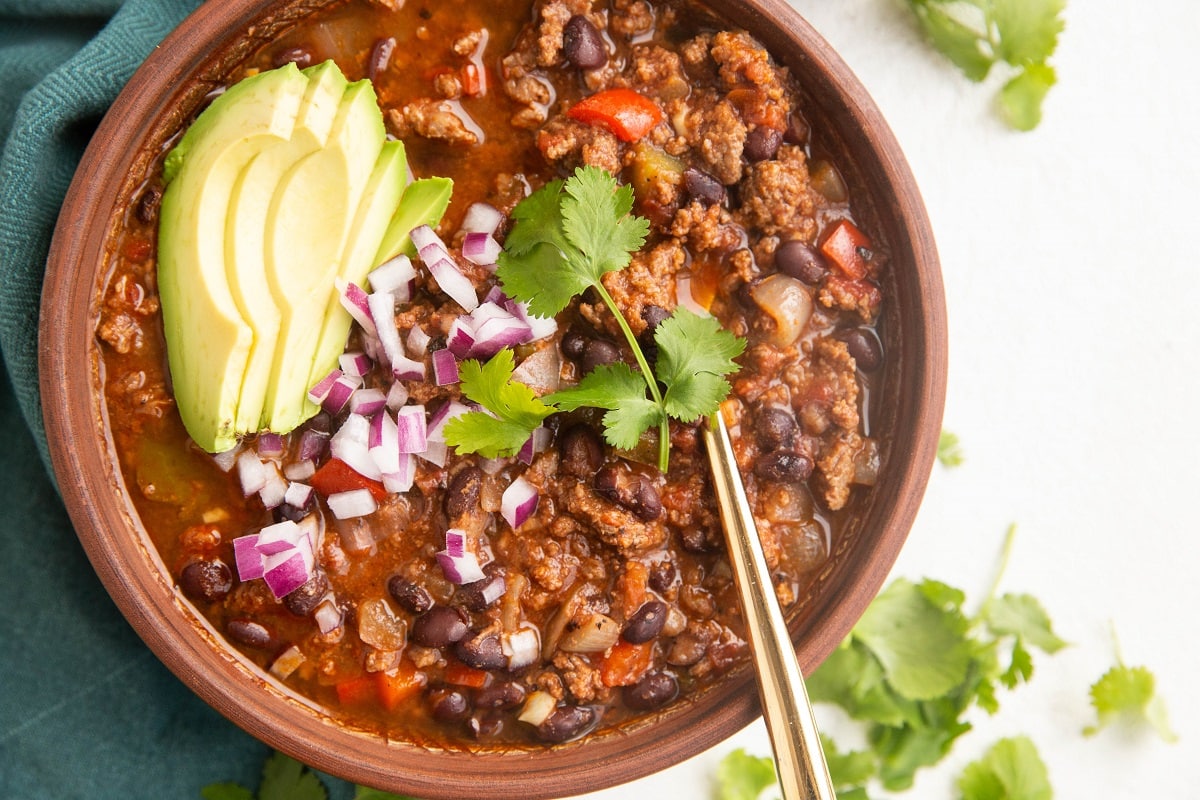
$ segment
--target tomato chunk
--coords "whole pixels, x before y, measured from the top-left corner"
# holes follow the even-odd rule
[[[368,490],[377,502],[383,502],[389,494],[382,483],[366,477],[357,472],[344,462],[338,459],[330,459],[310,479],[309,483],[320,495],[327,497],[332,494],[364,488]]]
[[[363,705],[375,700],[377,696],[376,682],[371,674],[364,674],[356,677],[338,682],[335,686],[336,695],[340,704],[348,706],[353,705]]]
[[[583,99],[570,108],[566,114],[572,119],[591,125],[602,125],[624,142],[632,142],[642,138],[663,119],[663,112],[655,102],[631,89],[623,88],[614,88],[599,92]]]
[[[820,249],[823,255],[844,275],[853,280],[861,280],[868,275],[867,263],[872,247],[870,239],[850,221],[843,219],[836,222],[823,238]]]
[[[474,668],[460,662],[451,662],[445,667],[444,676],[446,683],[478,689],[483,688],[487,685],[491,676],[487,671]]]
[[[389,711],[394,711],[406,700],[420,691],[426,684],[425,674],[417,670],[414,664],[404,659],[399,666],[393,670],[373,673],[380,704]]]
[[[600,674],[602,683],[609,687],[627,686],[636,684],[649,670],[653,663],[654,641],[638,644],[634,644],[620,639],[610,650],[600,665]]]

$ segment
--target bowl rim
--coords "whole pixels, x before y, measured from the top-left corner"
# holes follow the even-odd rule
[[[112,148],[135,130],[138,143],[176,107],[183,83],[238,37],[244,38],[253,21],[282,7],[317,6],[312,0],[231,0],[202,4],[152,52],[111,107],[90,142],[65,199],[50,249],[39,326],[39,380],[52,464],[71,519],[89,559],[118,608],[161,661],[207,703],[255,737],[304,762],[348,780],[431,799],[462,797],[486,774],[496,798],[535,798],[584,793],[639,778],[704,751],[754,720],[760,712],[751,672],[745,668],[713,690],[673,707],[665,717],[699,721],[686,736],[659,736],[648,758],[643,725],[547,749],[565,756],[547,767],[542,750],[468,753],[433,750],[335,725],[319,708],[279,684],[237,653],[174,588],[129,499],[109,434],[93,330],[87,325],[98,317],[102,267],[110,261],[106,246],[122,202],[110,189],[124,183],[137,153]],[[934,461],[944,405],[947,373],[946,318],[939,262],[930,224],[914,179],[896,139],[863,85],[827,42],[785,0],[729,0],[725,16],[760,39],[777,59],[805,72],[809,94],[820,91],[828,106],[824,112],[843,121],[837,135],[892,194],[882,199],[895,222],[890,248],[910,260],[916,281],[908,299],[922,311],[917,321],[904,320],[904,371],[909,385],[900,387],[902,416],[916,435],[893,448],[892,461],[902,464],[878,529],[855,544],[863,548],[855,579],[826,594],[806,618],[837,606],[838,615],[793,632],[803,670],[807,675],[839,644],[883,584],[914,521]],[[126,551],[114,545],[118,529],[139,532]]]

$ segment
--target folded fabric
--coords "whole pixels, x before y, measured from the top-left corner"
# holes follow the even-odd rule
[[[0,344],[6,376],[0,382],[0,422],[8,432],[0,466],[0,637],[0,797],[26,800],[199,798],[202,786],[231,780],[253,788],[269,750],[212,710],[165,669],[122,618],[88,563],[50,479],[37,390],[37,316],[43,269],[58,210],[89,135],[130,75],[153,47],[197,4],[196,0],[0,0],[0,141],[6,141],[0,163]],[[332,798],[350,798],[352,786],[325,777]]]

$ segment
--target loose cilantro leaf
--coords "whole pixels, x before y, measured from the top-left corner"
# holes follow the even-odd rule
[[[531,434],[554,409],[538,399],[527,385],[513,380],[514,356],[510,349],[502,349],[485,364],[470,359],[459,365],[460,388],[464,396],[488,409],[492,414],[474,411],[453,418],[445,426],[446,443],[464,452],[477,452],[488,458],[513,455],[519,451]]]
[[[964,461],[964,457],[957,434],[944,430],[940,432],[937,448],[937,459],[944,467],[949,468],[960,466]]]
[[[777,781],[774,763],[770,757],[749,755],[744,749],[735,749],[725,756],[717,767],[714,798],[718,800],[756,800],[763,791]]]
[[[649,428],[660,424],[664,419],[663,409],[656,403],[647,398],[645,381],[625,363],[598,366],[584,377],[577,386],[548,395],[545,400],[564,412],[587,406],[608,409],[602,420],[609,443],[620,449],[634,449],[642,433]]]
[[[732,360],[743,352],[746,343],[722,328],[715,318],[700,316],[679,306],[671,316],[658,325],[654,335],[658,350],[655,372],[658,378],[668,388],[664,394],[664,406],[667,414],[687,423],[715,413],[720,403],[728,394],[730,387],[724,376],[737,371],[740,367]]]
[[[981,616],[991,632],[997,636],[1013,636],[1029,643],[1048,654],[1055,654],[1067,644],[1054,633],[1049,616],[1039,601],[1029,594],[1006,594],[987,601],[981,610]]]
[[[873,754],[865,751],[853,751],[841,752],[832,738],[822,734],[820,738],[831,780],[837,793],[839,800],[854,796],[852,792],[861,791],[865,797],[865,785],[876,773],[876,763]]]
[[[219,783],[206,786],[201,789],[200,793],[204,800],[254,800],[254,794],[250,790],[235,783]]]
[[[1059,36],[1064,28],[1062,15],[1066,0],[908,0],[908,4],[928,41],[973,81],[983,81],[997,63],[1006,64],[1015,74],[1002,88],[999,99],[1002,116],[1015,130],[1030,131],[1040,122],[1042,102],[1057,78],[1048,62],[1055,52]]]
[[[264,766],[262,781],[258,790],[258,800],[326,800],[327,795],[326,789],[315,774],[304,765],[280,752],[276,752],[268,758]]]
[[[1134,725],[1149,724],[1164,741],[1175,742],[1178,738],[1169,725],[1165,704],[1156,691],[1156,679],[1152,672],[1144,666],[1129,667],[1119,662],[1093,684],[1090,690],[1091,702],[1097,713],[1097,723],[1084,729],[1084,735],[1092,736],[1113,722],[1120,721]]]
[[[1027,736],[1002,739],[995,743],[981,759],[968,765],[960,778],[958,785],[962,800],[1050,800],[1053,795],[1046,767],[1033,743]]]

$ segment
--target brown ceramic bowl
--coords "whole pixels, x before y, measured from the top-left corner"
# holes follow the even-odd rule
[[[137,176],[234,63],[271,35],[272,27],[321,4],[315,0],[227,0],[203,5],[150,56],[112,108],[91,143],[66,200],[51,251],[42,303],[40,367],[46,426],[59,485],[82,543],[112,597],[153,652],[204,700],[263,742],[319,768],[354,781],[427,798],[473,797],[482,778],[491,797],[524,799],[584,793],[650,774],[707,749],[749,723],[760,713],[751,669],[734,670],[720,684],[632,729],[592,735],[580,741],[530,752],[443,752],[347,729],[311,703],[276,682],[232,649],[176,589],[131,503],[106,424],[97,341],[94,334],[112,240]],[[791,624],[802,669],[815,668],[848,632],[880,587],[910,529],[932,465],[940,427],[946,379],[946,330],[939,264],[924,207],[901,151],[872,100],[837,54],[782,0],[711,0],[715,10],[749,30],[797,75],[808,101],[806,115],[852,186],[859,218],[885,242],[892,258],[883,280],[887,301],[881,326],[889,349],[876,428],[884,432],[882,479],[855,509],[847,529]]]

